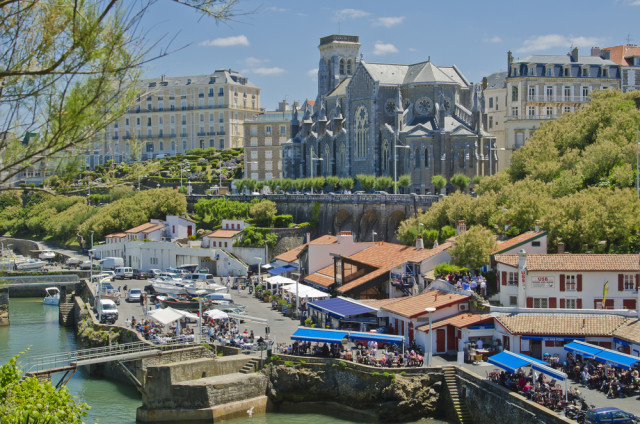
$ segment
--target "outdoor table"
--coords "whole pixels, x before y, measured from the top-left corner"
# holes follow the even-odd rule
[[[482,356],[482,360],[486,361],[487,356],[489,353],[489,351],[485,349],[476,349],[476,354]]]

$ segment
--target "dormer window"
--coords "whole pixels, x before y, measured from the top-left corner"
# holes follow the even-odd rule
[[[519,75],[518,68],[517,66],[514,66],[512,70],[512,76],[516,77],[517,76]]]
[[[582,68],[582,77],[588,77],[589,75],[589,68],[585,66],[585,67]]]
[[[531,76],[535,76],[535,66],[532,66],[528,67],[528,75]]]
[[[608,68],[603,67],[602,70],[602,77],[604,78],[608,78],[609,76],[609,72]]]
[[[548,66],[547,68],[546,66],[546,76],[551,77],[553,76],[553,68],[552,66]]]
[[[570,74],[570,68],[571,67],[567,66],[563,68],[563,75],[564,77],[568,77],[572,76]]]

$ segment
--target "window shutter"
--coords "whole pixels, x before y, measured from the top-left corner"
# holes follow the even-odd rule
[[[557,306],[557,299],[554,297],[550,297],[548,303],[549,304],[549,308],[556,308]]]
[[[618,274],[618,291],[623,292],[624,290],[624,278],[623,274]]]
[[[559,288],[560,292],[564,292],[565,290],[565,276],[564,274],[560,274],[560,284]]]
[[[526,303],[527,308],[533,308],[533,299],[534,298],[528,297],[527,296]]]
[[[582,291],[582,274],[578,274],[577,277],[577,291],[580,292]]]
[[[623,299],[623,307],[626,309],[632,310],[636,309],[636,300],[634,299]]]
[[[580,298],[579,297],[576,301],[576,305],[577,309],[582,309],[582,299]]]
[[[504,270],[502,273],[501,271],[501,279],[502,285],[507,285],[507,274]]]
[[[636,282],[635,287],[635,288],[637,292],[640,286],[640,274],[636,274],[635,277]]]
[[[560,300],[560,308],[565,308],[565,300],[566,299],[562,298]]]

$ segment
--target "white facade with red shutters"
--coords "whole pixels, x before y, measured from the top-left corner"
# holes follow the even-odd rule
[[[603,309],[636,309],[640,279],[639,256],[634,254],[527,254],[523,251],[517,255],[496,255],[499,299],[503,307],[516,306],[521,308]]]

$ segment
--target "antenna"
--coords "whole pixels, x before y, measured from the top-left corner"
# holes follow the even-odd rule
[[[342,34],[341,33],[340,27],[340,23],[338,20],[338,35]]]
[[[626,39],[627,43],[627,45],[632,45],[631,40],[632,42],[631,34],[628,34]]]

